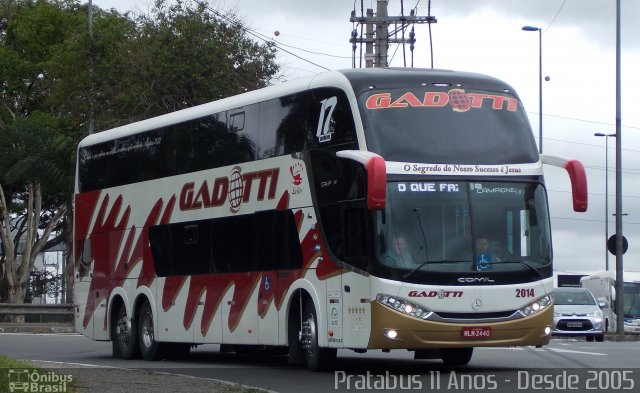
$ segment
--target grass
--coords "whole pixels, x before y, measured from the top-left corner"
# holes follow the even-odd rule
[[[32,364],[22,361],[16,360],[0,354],[0,392],[9,392],[9,370],[15,369],[22,370],[28,369],[30,373],[36,372],[40,375],[50,373],[50,371],[37,367]],[[60,393],[73,393],[76,391],[73,381],[64,387],[67,389]],[[57,387],[55,383],[47,383],[45,382],[40,385],[49,385],[52,387]],[[46,387],[43,391],[47,391]]]
[[[33,366],[25,362],[20,361],[12,359],[4,355],[0,355],[0,368],[4,369],[5,368],[32,368]]]

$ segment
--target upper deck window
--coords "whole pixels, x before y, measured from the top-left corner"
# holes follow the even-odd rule
[[[499,164],[532,163],[538,160],[535,142],[526,114],[517,98],[505,92],[482,91],[448,87],[427,86],[418,88],[370,89],[359,95],[359,105],[364,124],[368,149],[379,154],[387,161],[495,165]]]

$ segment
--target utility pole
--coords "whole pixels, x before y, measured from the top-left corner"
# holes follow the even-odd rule
[[[388,29],[389,24],[388,19],[388,0],[377,0],[377,10],[378,22],[376,25],[376,35],[375,58],[375,64],[379,67],[388,67],[388,48],[389,44]]]
[[[623,260],[624,248],[623,244],[622,181],[622,152],[621,101],[621,0],[617,0],[616,3],[616,282],[615,286],[616,292],[616,302],[615,307],[617,327],[617,334],[624,336],[624,301]]]
[[[398,16],[388,16],[388,6],[389,0],[377,0],[377,6],[375,16],[373,9],[366,9],[366,15],[356,16],[355,8],[351,13],[350,22],[364,25],[366,30],[364,36],[358,36],[357,27],[352,31],[350,41],[353,45],[354,65],[355,63],[356,44],[365,45],[365,64],[367,68],[378,67],[388,67],[388,49],[390,44],[409,44],[412,57],[415,43],[415,35],[412,31],[406,38],[404,33],[405,29],[416,24],[433,23],[437,23],[437,19],[431,15],[421,17],[416,15],[416,10],[412,9],[409,15],[404,15],[404,5],[402,15]],[[392,33],[389,33],[390,26],[393,26]],[[402,36],[398,38],[398,32],[402,32]]]
[[[373,68],[374,64],[373,43],[373,39],[374,35],[373,30],[374,23],[366,23],[366,43],[365,60],[366,68]],[[373,20],[373,9],[367,9],[367,20]]]

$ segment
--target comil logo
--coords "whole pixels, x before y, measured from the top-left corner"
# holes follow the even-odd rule
[[[241,204],[250,202],[253,195],[256,201],[262,201],[266,198],[270,200],[275,198],[279,173],[279,168],[275,168],[259,171],[243,173],[241,166],[235,166],[228,177],[224,176],[214,179],[211,183],[206,180],[197,186],[195,182],[184,183],[181,191],[179,204],[180,210],[185,211],[206,208],[219,207],[228,202],[231,212],[236,213],[240,210]]]
[[[70,390],[69,384],[73,381],[73,375],[62,375],[49,371],[34,369],[8,369],[8,390],[10,393],[19,392],[29,393],[34,392],[51,392],[64,393]]]

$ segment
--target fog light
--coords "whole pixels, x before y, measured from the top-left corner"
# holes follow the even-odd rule
[[[544,331],[545,335],[549,335],[551,332],[551,328],[549,327],[545,327]]]
[[[398,334],[396,330],[387,330],[385,333],[386,336],[391,339],[396,339]]]

